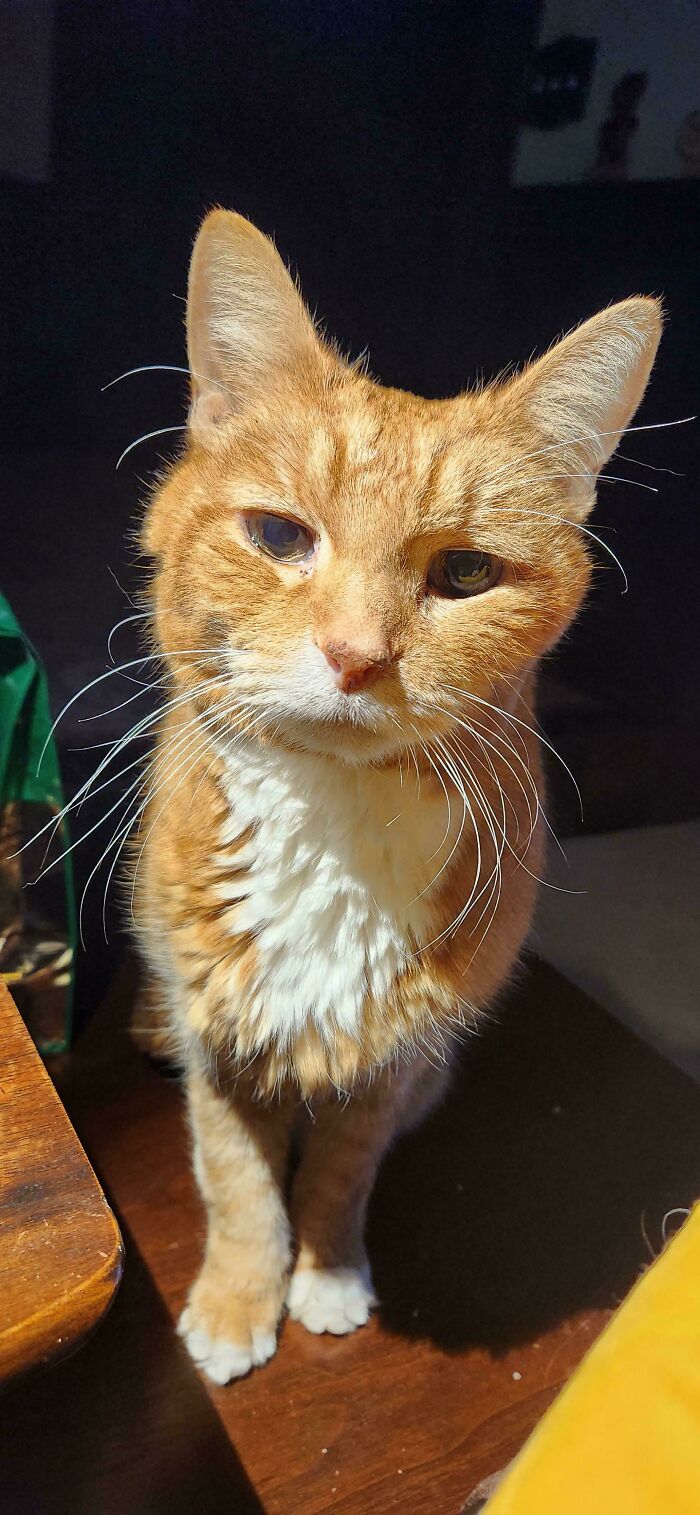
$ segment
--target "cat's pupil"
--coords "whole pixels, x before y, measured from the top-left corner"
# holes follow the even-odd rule
[[[277,560],[299,561],[307,557],[313,547],[313,535],[299,523],[289,518],[265,512],[248,519],[248,531],[255,544]]]
[[[277,551],[284,552],[297,547],[303,542],[304,534],[301,527],[295,522],[278,517],[271,516],[265,521],[263,533],[266,544]]]
[[[448,576],[456,585],[468,584],[482,577],[488,571],[489,561],[484,554],[467,551],[455,551],[448,554],[446,564]]]
[[[437,554],[430,565],[428,573],[428,584],[435,592],[455,598],[467,598],[491,588],[499,579],[502,567],[501,560],[491,554],[472,549],[453,549]]]

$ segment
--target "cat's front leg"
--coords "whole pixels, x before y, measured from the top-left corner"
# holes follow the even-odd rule
[[[382,1071],[368,1088],[346,1101],[334,1099],[320,1105],[308,1125],[292,1196],[291,1215],[298,1246],[297,1260],[288,1295],[288,1313],[314,1333],[346,1334],[365,1324],[376,1301],[364,1239],[367,1208],[379,1165],[393,1138],[421,1122],[445,1092],[450,1076],[449,1063],[436,1066],[420,1056],[397,1072]]]
[[[361,1112],[364,1102],[361,1097],[344,1104],[328,1102],[319,1108],[307,1130],[292,1195],[292,1218],[298,1245],[298,1256],[288,1295],[289,1314],[316,1334],[327,1332],[342,1334],[352,1332],[367,1321],[375,1299],[364,1241],[366,1209],[378,1166],[393,1129],[388,1113],[375,1106],[370,1114]]]
[[[298,1256],[288,1295],[289,1314],[314,1333],[346,1334],[365,1324],[376,1301],[364,1241],[366,1211],[379,1163],[401,1121],[412,1077],[409,1068],[404,1079],[381,1074],[372,1087],[344,1102],[336,1098],[318,1106],[308,1125],[292,1196],[291,1215],[298,1245]]]
[[[193,1359],[214,1382],[222,1384],[267,1361],[275,1352],[277,1327],[284,1304],[291,1256],[290,1231],[283,1193],[293,1112],[283,1104],[264,1106],[246,1099],[239,1093],[221,1093],[198,1069],[188,1077],[188,1097],[193,1134],[195,1174],[209,1214],[205,1257],[178,1328]]]

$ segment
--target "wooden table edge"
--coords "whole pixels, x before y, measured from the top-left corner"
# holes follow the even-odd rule
[[[0,1314],[0,1382],[5,1382],[33,1368],[63,1358],[76,1349],[105,1316],[122,1277],[123,1249],[119,1225],[53,1082],[4,983],[0,982],[0,1271],[2,1298]]]
[[[0,1385],[15,1381],[28,1372],[51,1365],[72,1355],[103,1321],[111,1306],[122,1278],[124,1261],[124,1248],[119,1224],[109,1204],[104,1200],[104,1217],[111,1227],[113,1245],[111,1253],[107,1254],[101,1266],[85,1277],[69,1296],[60,1296],[49,1309],[39,1309],[0,1332]],[[66,1297],[73,1306],[70,1333],[60,1335],[62,1323],[64,1332]],[[21,1351],[13,1351],[14,1343],[21,1344]]]

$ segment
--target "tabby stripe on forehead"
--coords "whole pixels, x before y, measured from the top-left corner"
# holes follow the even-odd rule
[[[307,465],[317,484],[321,486],[328,486],[332,470],[336,460],[337,444],[325,425],[321,424],[313,429],[309,441],[307,456]]]

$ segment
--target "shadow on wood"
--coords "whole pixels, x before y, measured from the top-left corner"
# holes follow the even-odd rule
[[[549,969],[534,963],[504,1008],[499,1024],[465,1046],[459,1077],[447,1102],[425,1127],[402,1140],[383,1167],[371,1208],[370,1245],[384,1324],[395,1333],[431,1339],[447,1351],[482,1344],[495,1353],[527,1340],[583,1309],[614,1307],[662,1244],[662,1220],[668,1208],[690,1204],[700,1192],[700,1090]]]
[[[163,1305],[136,1249],[127,1236],[125,1277],[114,1308],[98,1332],[77,1355],[10,1388],[0,1400],[0,1508],[12,1515],[194,1515],[260,1515],[263,1509],[201,1383],[180,1346]]]
[[[370,1216],[370,1250],[382,1306],[380,1317],[350,1339],[316,1338],[291,1321],[283,1325],[278,1353],[264,1369],[223,1389],[204,1383],[187,1359],[172,1329],[202,1254],[204,1218],[192,1176],[180,1089],[137,1054],[125,1034],[134,992],[133,973],[122,977],[62,1071],[64,1100],[124,1224],[127,1248],[124,1285],[104,1326],[75,1359],[7,1394],[0,1423],[0,1506],[16,1515],[230,1515],[264,1510],[269,1515],[391,1515],[397,1508],[415,1515],[456,1515],[475,1484],[510,1461],[649,1257],[641,1226],[659,1251],[665,1210],[691,1202],[700,1187],[700,1093],[695,1085],[641,1044],[550,970],[535,963],[524,974],[499,1019],[464,1048],[461,1071],[447,1104],[426,1126],[396,1146],[380,1174]]]

